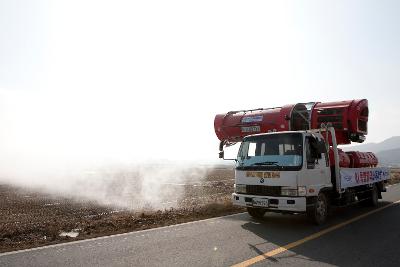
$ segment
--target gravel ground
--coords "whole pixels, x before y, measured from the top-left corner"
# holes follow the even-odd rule
[[[391,170],[391,179],[389,180],[389,184],[395,184],[400,183],[400,169],[396,168],[392,169]]]
[[[162,210],[143,209],[135,211],[101,206],[93,202],[79,202],[73,199],[59,197],[6,185],[0,185],[0,252],[16,250],[70,241],[145,229],[180,223],[240,212],[245,210],[232,206],[230,198],[233,190],[234,176],[234,169],[220,168],[207,171],[202,182],[196,182],[185,184],[168,184],[169,187],[184,187],[184,194],[182,199],[170,201],[179,203],[173,208],[166,208]],[[77,234],[77,237],[70,237]]]

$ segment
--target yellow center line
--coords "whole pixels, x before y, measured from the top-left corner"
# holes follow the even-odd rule
[[[326,229],[322,230],[304,238],[288,244],[258,256],[234,265],[231,267],[242,267],[249,266],[258,262],[277,255],[298,246],[306,242],[317,238],[328,233],[352,223],[370,215],[387,208],[396,204],[400,202],[399,200],[392,203],[360,215],[346,221],[330,227]]]

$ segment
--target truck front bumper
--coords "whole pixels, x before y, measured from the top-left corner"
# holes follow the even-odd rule
[[[233,193],[232,196],[233,204],[235,205],[247,207],[253,207],[264,208],[273,211],[278,211],[299,212],[306,212],[306,208],[307,204],[306,197],[278,197],[266,196],[250,195]],[[260,199],[268,199],[268,206],[264,207],[258,206],[253,206],[253,198]]]

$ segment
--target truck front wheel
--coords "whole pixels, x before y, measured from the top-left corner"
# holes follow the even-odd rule
[[[259,219],[263,218],[264,215],[266,211],[264,209],[258,208],[247,207],[247,211],[250,215],[250,216],[254,218]]]
[[[328,203],[326,195],[324,193],[320,193],[317,198],[313,206],[307,208],[307,214],[310,219],[315,223],[319,225],[323,224],[327,220],[328,214]]]

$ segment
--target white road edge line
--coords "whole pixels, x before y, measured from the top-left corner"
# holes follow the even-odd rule
[[[239,213],[228,215],[200,220],[194,221],[178,224],[171,225],[148,229],[123,233],[98,237],[86,239],[74,241],[61,243],[52,245],[43,246],[27,249],[13,251],[2,253],[0,253],[0,257],[28,252],[33,251],[65,246],[71,245],[88,242],[98,240],[108,239],[108,238],[124,236],[137,234],[170,228],[186,225],[204,222],[231,217],[246,214],[246,212]]]

